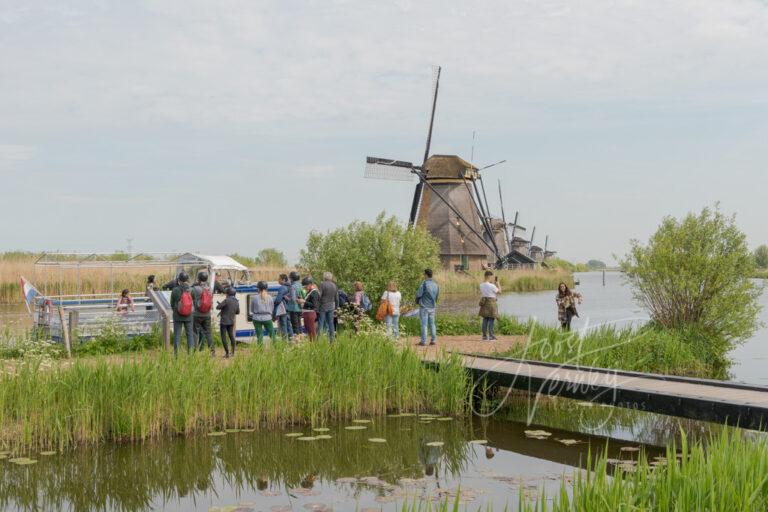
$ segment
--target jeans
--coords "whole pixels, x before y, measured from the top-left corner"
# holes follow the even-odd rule
[[[211,330],[211,316],[205,316],[203,317],[193,317],[194,325],[194,330],[198,343],[198,348],[201,352],[204,349],[206,340],[208,346],[212,353],[215,351],[212,333]]]
[[[188,320],[173,320],[173,327],[174,354],[177,354],[182,330],[185,329],[187,341],[187,349],[189,353],[192,350],[195,344],[193,328],[193,320],[190,316]]]
[[[491,317],[492,318],[488,318],[482,317],[482,332],[483,338],[491,338],[495,339],[494,327],[495,325],[495,318]]]
[[[421,343],[425,345],[427,338],[428,327],[431,331],[431,341],[435,343],[437,336],[435,320],[435,308],[429,308],[419,307],[419,314],[421,330]]]
[[[298,336],[302,334],[301,320],[302,318],[302,312],[294,312],[292,311],[288,313],[290,320],[291,325],[293,334]]]
[[[385,323],[390,333],[394,339],[399,339],[399,319],[400,315],[385,316]]]
[[[571,323],[574,316],[574,312],[570,309],[566,309],[566,318],[565,322],[562,323],[562,328],[566,331],[570,331],[571,329]]]
[[[227,340],[228,338],[231,343],[231,352],[234,356],[236,344],[234,325],[220,325],[220,335],[223,346],[226,354],[229,354],[230,352]]]
[[[290,318],[288,314],[284,314],[277,317],[278,322],[281,335],[282,338],[287,339],[291,339],[294,334],[291,323]]]
[[[333,310],[329,311],[319,311],[319,333],[326,329],[330,341],[333,341],[335,337],[334,312]]]

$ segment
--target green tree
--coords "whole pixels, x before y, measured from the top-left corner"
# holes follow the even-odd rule
[[[285,268],[288,264],[284,253],[274,248],[266,248],[259,251],[256,260],[258,265],[268,267]]]
[[[589,261],[588,259],[587,266],[592,270],[599,270],[604,269],[606,268],[606,264],[602,261],[594,259],[590,259]]]
[[[755,264],[758,268],[763,269],[768,269],[768,245],[763,244],[757,247],[753,253]]]
[[[395,280],[406,298],[413,295],[425,268],[433,268],[439,265],[439,246],[437,240],[421,228],[410,228],[398,222],[395,217],[387,218],[382,212],[373,223],[357,221],[347,226],[324,234],[316,232],[310,233],[305,250],[301,250],[300,266],[318,279],[326,271],[332,272],[340,286],[349,290],[356,280],[363,281],[370,296],[375,301],[385,288],[389,280]]]
[[[721,345],[722,354],[732,345],[749,337],[758,326],[757,318],[760,308],[758,301],[761,291],[749,279],[754,269],[754,259],[748,249],[745,236],[738,228],[733,217],[722,215],[717,206],[713,209],[705,208],[697,215],[692,213],[679,220],[669,217],[664,218],[659,228],[645,246],[633,239],[629,253],[621,263],[622,268],[629,276],[635,299],[647,309],[656,324],[669,328],[693,328]]]

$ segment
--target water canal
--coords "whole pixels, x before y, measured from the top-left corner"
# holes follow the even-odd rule
[[[573,330],[581,330],[605,324],[610,324],[619,327],[630,325],[640,325],[648,320],[648,314],[634,302],[630,289],[626,284],[624,275],[618,272],[606,272],[604,287],[601,272],[575,273],[575,277],[580,283],[575,289],[584,295],[584,302],[579,308],[580,317],[573,320]],[[755,384],[768,385],[768,318],[768,293],[764,292],[760,298],[762,309],[760,313],[761,325],[751,338],[730,353],[733,364],[730,370],[731,380]],[[533,318],[544,324],[557,325],[557,315],[553,290],[540,292],[512,293],[504,294],[499,300],[499,310],[501,314],[514,316],[522,320]],[[477,309],[477,301],[475,297],[460,298],[454,297],[445,300],[444,310],[465,313],[475,313]],[[764,286],[764,280],[755,280],[759,286]]]
[[[615,463],[637,459],[636,449],[642,445],[650,458],[663,455],[663,446],[679,439],[682,430],[691,438],[719,429],[718,425],[561,399],[532,400],[525,395],[510,395],[494,415],[469,419],[406,415],[324,426],[320,432],[306,426],[277,431],[238,432],[137,444],[110,444],[45,455],[34,453],[0,453],[0,510],[208,511],[399,510],[404,501],[452,499],[461,489],[461,501],[474,509],[491,505],[494,510],[517,509],[518,500],[554,495],[564,481],[567,487],[576,472],[585,467],[588,454],[606,450]],[[608,273],[603,287],[601,273],[578,274],[585,300],[576,327],[583,329],[606,321],[622,325],[647,319],[633,302],[620,274]],[[763,326],[750,341],[734,351],[733,379],[766,384],[763,366],[768,354],[768,330]],[[501,313],[553,323],[553,292],[507,294],[500,300]],[[475,311],[476,299],[446,301],[444,310]],[[25,455],[38,462],[25,466],[8,463],[8,458]],[[764,293],[762,319],[766,323],[768,304]]]

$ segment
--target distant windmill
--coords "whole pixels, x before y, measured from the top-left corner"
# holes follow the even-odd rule
[[[498,247],[484,195],[480,194],[477,183],[480,179],[480,169],[456,155],[430,155],[441,69],[437,66],[434,70],[432,105],[424,157],[421,165],[415,165],[411,162],[373,157],[367,157],[365,176],[369,178],[408,181],[418,177],[410,212],[409,224],[422,226],[440,241],[440,257],[445,266],[466,269],[486,266],[490,255],[495,266],[500,266],[507,249]]]

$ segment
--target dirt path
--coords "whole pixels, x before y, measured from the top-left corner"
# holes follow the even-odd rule
[[[438,336],[437,345],[423,347],[418,345],[419,337],[408,337],[401,340],[401,344],[425,355],[432,355],[437,353],[441,350],[445,350],[451,352],[457,352],[479,354],[486,354],[503,353],[508,351],[515,346],[525,342],[526,336],[522,335],[512,336],[499,336],[497,341],[483,341],[481,335],[463,335],[461,336]]]

